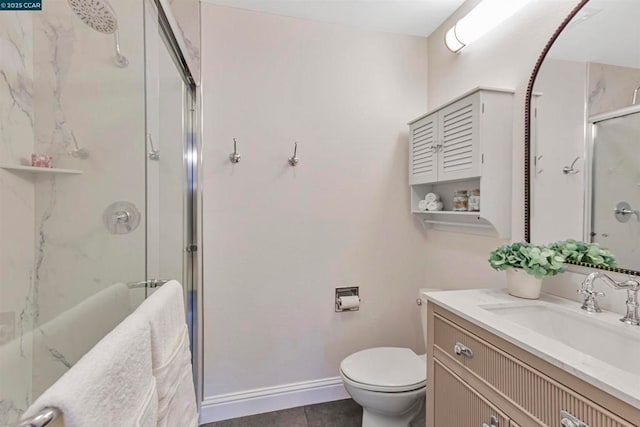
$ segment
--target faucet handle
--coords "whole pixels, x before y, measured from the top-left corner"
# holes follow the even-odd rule
[[[584,310],[591,313],[598,313],[602,312],[602,311],[595,297],[605,296],[605,293],[593,290],[593,288],[588,286],[587,287],[583,287],[577,291],[580,294],[585,295],[585,298],[581,307]]]
[[[595,291],[591,289],[582,289],[582,288],[577,290],[577,293],[594,297],[605,296],[606,294],[605,292]]]

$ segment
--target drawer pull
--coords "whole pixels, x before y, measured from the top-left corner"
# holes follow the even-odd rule
[[[482,424],[482,427],[499,427],[499,422],[497,418],[498,417],[492,416],[491,415],[490,422],[492,424],[488,425],[485,423]]]
[[[463,344],[459,342],[457,342],[454,346],[454,351],[456,355],[462,355],[469,358],[473,358],[473,351],[469,348]]]
[[[561,410],[560,414],[561,416],[561,426],[564,427],[588,427],[587,425],[576,417],[572,415],[572,414],[565,410]]]

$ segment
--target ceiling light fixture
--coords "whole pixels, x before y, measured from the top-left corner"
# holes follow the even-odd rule
[[[456,22],[454,26],[448,30],[445,36],[445,43],[448,49],[454,52],[458,52],[463,48],[479,38],[511,16],[531,0],[483,0],[465,16]]]

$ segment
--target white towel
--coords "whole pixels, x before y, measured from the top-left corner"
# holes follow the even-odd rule
[[[441,200],[439,195],[435,193],[428,193],[425,197],[425,199],[424,199],[427,203],[436,202]]]
[[[440,201],[432,201],[434,202],[429,202],[427,205],[427,210],[430,211],[441,211],[443,208],[443,203]]]
[[[420,200],[418,203],[418,210],[422,211],[426,211],[427,210],[428,202],[425,200]]]
[[[192,373],[191,356],[189,345],[189,338],[184,307],[183,287],[176,281],[170,281],[155,292],[140,305],[135,312],[147,318],[151,326],[151,344],[154,375],[157,383],[159,404],[158,417],[158,426],[163,427],[198,427],[198,417]]]
[[[152,376],[150,326],[144,317],[133,314],[127,318],[100,341],[52,386],[43,393],[25,413],[24,417],[31,417],[46,407],[57,407],[63,414],[65,427],[150,427],[156,425],[158,404],[155,378]]]

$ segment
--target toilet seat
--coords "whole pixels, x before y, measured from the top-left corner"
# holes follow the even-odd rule
[[[390,393],[408,392],[422,388],[426,386],[426,365],[423,359],[408,348],[390,347],[379,347],[364,350],[353,354],[344,359],[339,367],[344,380],[349,382],[352,386],[366,390]]]

